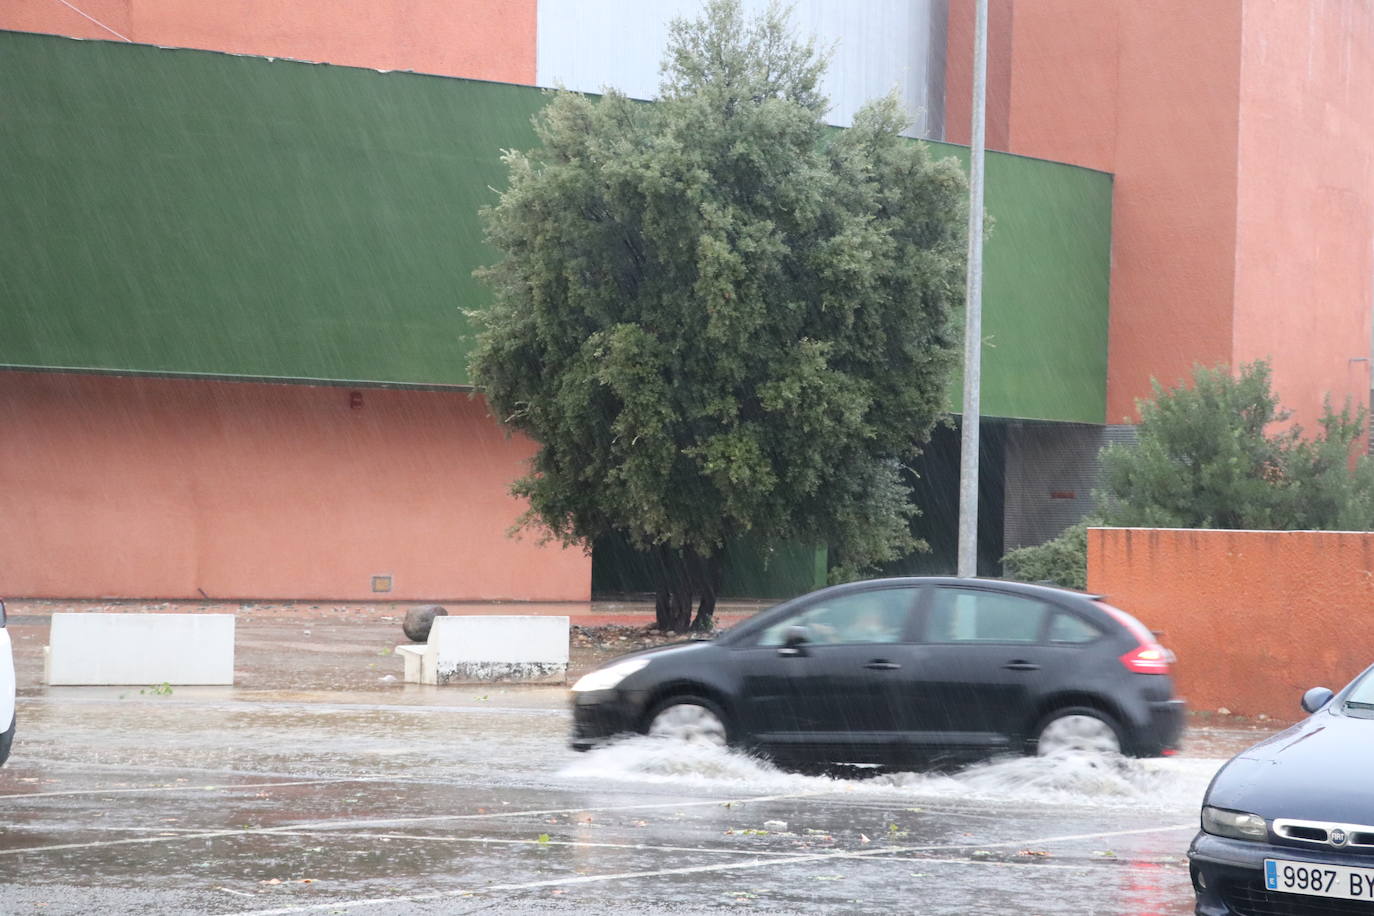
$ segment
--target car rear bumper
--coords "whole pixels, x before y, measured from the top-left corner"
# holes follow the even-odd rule
[[[1290,914],[1365,913],[1374,914],[1374,902],[1347,901],[1270,891],[1265,887],[1264,859],[1273,858],[1316,864],[1335,864],[1359,867],[1374,867],[1374,857],[1334,855],[1329,851],[1230,839],[1199,832],[1189,848],[1190,872],[1196,896],[1196,913],[1200,916],[1249,916],[1253,914]]]
[[[1186,720],[1186,703],[1178,698],[1165,701],[1152,701],[1148,703],[1144,720],[1132,738],[1133,752],[1138,756],[1161,756],[1177,748]]]

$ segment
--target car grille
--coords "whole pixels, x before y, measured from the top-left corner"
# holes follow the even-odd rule
[[[1273,823],[1274,832],[1279,836],[1291,841],[1334,846],[1366,853],[1374,851],[1374,826],[1341,824],[1318,821],[1310,821],[1287,819],[1275,819]],[[1340,842],[1331,842],[1332,832],[1337,832]]]
[[[1238,916],[1371,916],[1374,912],[1374,902],[1342,900],[1281,893],[1268,890],[1260,880],[1245,883],[1235,882],[1226,883],[1221,890],[1221,895],[1228,908]]]

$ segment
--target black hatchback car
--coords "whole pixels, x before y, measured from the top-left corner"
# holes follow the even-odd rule
[[[1203,801],[1201,828],[1189,851],[1198,914],[1206,916],[1374,914],[1374,777],[1371,773],[1371,752],[1374,748],[1374,668],[1370,668],[1337,694],[1326,688],[1313,688],[1303,697],[1302,706],[1312,716],[1234,757],[1215,776]]]
[[[1170,752],[1183,726],[1183,704],[1173,696],[1169,654],[1136,619],[1090,595],[1053,588],[982,579],[907,578],[864,581],[825,589],[770,608],[712,640],[661,647],[621,658],[586,675],[573,686],[574,748],[587,749],[614,735],[642,733],[741,747],[788,764],[834,763],[905,764],[980,758],[999,753],[1051,753],[1072,748],[1152,757]]]

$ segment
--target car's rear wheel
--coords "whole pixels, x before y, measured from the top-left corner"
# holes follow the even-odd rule
[[[1120,728],[1111,716],[1098,710],[1086,707],[1077,707],[1057,710],[1044,717],[1037,726],[1034,751],[1039,756],[1070,754],[1121,754],[1123,749]]]
[[[695,696],[674,696],[661,701],[646,719],[645,731],[649,736],[673,739],[706,746],[725,747],[729,744],[729,728],[725,714],[716,703],[706,698]]]

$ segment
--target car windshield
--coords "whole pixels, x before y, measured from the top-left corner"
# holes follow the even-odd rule
[[[1345,705],[1349,707],[1374,710],[1374,676],[1366,672],[1354,685],[1345,699]]]

